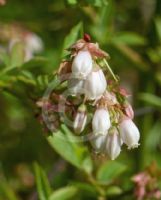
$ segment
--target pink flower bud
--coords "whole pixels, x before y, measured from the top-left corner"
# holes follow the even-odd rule
[[[126,116],[130,118],[131,119],[135,118],[134,117],[134,112],[132,106],[129,104],[125,106],[125,112]]]
[[[109,113],[106,109],[102,108],[100,108],[96,110],[94,114],[92,122],[92,126],[94,134],[100,134],[104,135],[108,133],[107,132],[111,125]]]
[[[86,81],[85,79],[85,87],[84,85],[85,93],[87,98],[93,100],[98,98],[102,96],[101,95],[105,92],[107,85],[107,84],[103,71],[101,69],[97,69],[97,71],[92,71],[88,76]]]
[[[121,137],[123,141],[128,147],[128,149],[130,149],[138,147],[139,143],[138,145],[138,142],[140,138],[140,134],[138,129],[131,119],[127,119],[123,120],[120,124],[119,128],[121,136]]]
[[[115,131],[114,133],[109,133],[107,136],[106,142],[105,153],[107,153],[111,159],[111,160],[115,160],[118,155],[120,154],[121,150],[121,142],[122,144],[120,136],[116,130]]]
[[[93,66],[92,62],[92,58],[90,53],[88,52],[90,51],[79,51],[77,55],[75,57],[72,64],[72,74],[74,78],[78,78],[82,79],[86,78],[88,74],[92,71],[92,66]]]

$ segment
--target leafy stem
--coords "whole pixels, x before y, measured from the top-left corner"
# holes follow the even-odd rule
[[[105,200],[106,199],[105,196],[105,192],[103,188],[101,187],[100,186],[92,175],[93,174],[87,174],[88,178],[88,180],[96,189],[100,196],[97,198],[100,200]]]

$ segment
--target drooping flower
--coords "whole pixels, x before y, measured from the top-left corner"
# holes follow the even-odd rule
[[[17,44],[19,44],[23,45],[24,57],[24,61],[28,61],[33,58],[34,54],[39,53],[42,51],[43,51],[44,47],[42,40],[39,36],[34,33],[30,32],[25,32],[21,33],[21,35],[16,34],[18,35],[17,36],[12,38],[11,39],[9,42],[9,51],[11,51],[13,47]]]
[[[122,121],[119,126],[120,134],[123,141],[128,147],[128,149],[130,149],[138,147],[139,143],[138,143],[140,138],[140,134],[138,129],[134,123],[131,119],[126,119]]]
[[[114,130],[114,132],[108,134],[106,140],[105,153],[107,153],[111,159],[112,160],[116,159],[120,153],[121,151],[121,144],[122,142],[120,136],[117,131],[118,130]]]
[[[99,152],[103,152],[104,151],[106,139],[107,135],[105,134],[106,135],[99,134],[95,136],[93,136],[95,137],[90,140],[91,144],[95,151],[99,153]]]
[[[80,79],[69,79],[68,84],[68,88],[70,92],[72,95],[83,94],[84,90],[83,85],[84,87],[84,80]]]
[[[104,135],[107,134],[108,130],[109,129],[111,125],[109,113],[107,109],[102,108],[98,108],[95,112],[93,117],[92,124],[93,133],[96,135],[100,134]]]
[[[74,78],[76,78],[85,79],[87,76],[92,70],[92,64],[93,66],[91,54],[90,55],[89,51],[79,51],[77,55],[74,58],[72,65],[72,74]]]
[[[92,71],[88,76],[84,86],[85,92],[87,99],[93,100],[98,98],[102,96],[101,95],[105,92],[107,85],[107,83],[103,72],[100,68],[96,68],[98,69]]]
[[[87,120],[86,107],[83,105],[82,104],[79,108],[74,120],[73,127],[76,133],[80,133],[84,130]]]

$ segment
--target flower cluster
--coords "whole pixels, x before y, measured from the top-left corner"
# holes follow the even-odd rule
[[[137,200],[150,199],[161,199],[161,191],[158,186],[160,185],[158,184],[160,179],[160,172],[157,168],[155,163],[152,163],[146,170],[135,175],[132,179],[135,184],[135,188],[134,195],[136,196]]]
[[[64,86],[59,89],[53,91],[52,96],[54,95],[58,97],[58,101],[54,100],[55,107],[63,95],[64,90],[68,90],[68,99],[65,103],[65,111],[68,116],[73,121],[72,125],[73,131],[77,134],[85,135],[90,133],[90,143],[95,152],[107,155],[113,160],[119,155],[123,144],[126,144],[129,150],[138,146],[140,134],[138,129],[132,120],[134,116],[133,109],[127,100],[128,94],[125,89],[119,87],[119,79],[114,74],[107,62],[109,55],[99,48],[99,44],[90,42],[90,35],[85,34],[83,39],[78,40],[77,42],[68,49],[69,53],[68,57],[61,63],[57,73],[61,83]],[[60,112],[60,106],[56,111],[56,113]],[[57,115],[57,122],[61,122]],[[52,106],[54,101],[49,101]]]
[[[23,48],[22,49],[24,56],[24,62],[28,61],[33,58],[34,55],[43,51],[44,47],[42,40],[38,35],[32,32],[17,24],[0,24],[0,32],[1,38],[4,44],[4,49],[9,50],[9,53],[11,53],[13,48],[18,44],[21,44]]]

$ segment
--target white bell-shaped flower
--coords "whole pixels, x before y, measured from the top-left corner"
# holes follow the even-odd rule
[[[80,112],[79,111],[76,115],[74,122],[74,126],[73,124],[75,132],[77,133],[81,133],[84,129],[87,121],[87,117],[86,113]]]
[[[105,153],[107,153],[111,159],[112,160],[116,159],[120,153],[121,151],[121,146],[122,142],[120,136],[116,130],[112,133],[109,133],[107,136],[106,142]]]
[[[90,142],[91,142],[91,144],[95,151],[99,153],[99,152],[103,152],[104,151],[106,139],[107,135],[104,135],[100,134],[98,135],[97,135],[93,138],[92,138]]]
[[[138,129],[137,127],[131,119],[126,119],[122,121],[119,126],[120,134],[123,141],[128,147],[128,149],[130,149],[138,147],[139,143],[138,143],[140,138],[140,134]]]
[[[98,98],[102,96],[101,95],[105,92],[107,85],[107,84],[104,74],[102,70],[98,68],[99,69],[94,70],[90,73],[85,81],[85,85],[84,86],[85,92],[87,99],[93,100]]]
[[[92,66],[93,66],[91,54],[90,55],[89,51],[79,51],[77,55],[75,57],[72,64],[72,74],[74,78],[83,79],[85,79],[87,76],[92,70]]]
[[[76,133],[81,133],[84,129],[87,122],[87,118],[86,107],[83,103],[78,109],[78,111],[76,115],[74,120],[73,127]]]
[[[69,79],[68,84],[68,88],[71,95],[83,94],[84,92],[84,87],[83,89],[84,84],[84,80],[78,79]]]
[[[31,51],[36,52],[41,52],[43,50],[44,46],[42,39],[37,35],[34,33],[28,33],[25,38],[24,37],[26,43],[26,47]]]
[[[107,132],[111,125],[110,118],[108,110],[107,110],[103,108],[98,108],[95,112],[93,117],[92,124],[93,133],[96,134],[100,134],[104,135],[108,133]]]

